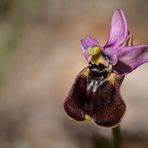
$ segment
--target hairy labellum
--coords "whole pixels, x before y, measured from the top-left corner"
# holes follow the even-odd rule
[[[120,121],[125,111],[125,104],[122,99],[119,90],[121,80],[123,77],[118,78],[114,84],[111,81],[107,80],[107,74],[104,70],[104,68],[100,65],[102,67],[97,67],[97,70],[94,64],[93,66],[88,68],[88,67],[83,69],[78,75],[66,99],[64,106],[65,110],[70,117],[76,120],[81,121],[87,120],[89,116],[90,120],[92,117],[96,123],[101,126],[110,127],[117,126]],[[96,73],[96,72],[98,73],[98,78]]]

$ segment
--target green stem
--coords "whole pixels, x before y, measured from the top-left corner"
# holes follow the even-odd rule
[[[122,134],[120,128],[120,126],[116,126],[118,127],[112,128],[113,142],[113,148],[121,148],[122,144]]]

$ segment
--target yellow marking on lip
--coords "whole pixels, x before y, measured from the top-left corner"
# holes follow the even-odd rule
[[[88,76],[89,71],[88,67],[84,68],[80,73],[84,75],[82,76],[86,76],[84,77]]]
[[[108,81],[112,83],[114,85],[117,80],[118,80],[119,76],[114,73],[111,73],[106,79],[106,81]]]
[[[109,65],[109,61],[108,60],[104,58],[102,54],[98,55],[96,55],[91,57],[90,62],[93,64],[99,65],[100,64],[104,65],[106,67],[110,66]]]
[[[92,120],[92,119],[89,115],[85,114],[85,120],[88,121]]]
[[[87,49],[87,53],[90,57],[90,62],[93,64],[100,65],[98,64],[102,64],[107,67],[108,67],[109,63],[109,62],[101,53],[101,49],[98,47],[90,47]]]
[[[87,54],[92,56],[97,55],[101,52],[100,48],[96,47],[89,47],[87,50]]]

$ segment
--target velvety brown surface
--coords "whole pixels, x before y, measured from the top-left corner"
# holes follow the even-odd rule
[[[84,74],[84,71],[87,71],[86,68],[80,72],[76,78],[74,83],[68,95],[64,104],[64,106],[65,110],[70,117],[75,119],[76,120],[81,121],[85,120],[86,100],[87,100],[86,91],[87,84],[87,80],[88,72],[87,73],[87,74]]]
[[[89,83],[88,78],[89,72],[88,68],[85,68],[78,74],[65,102],[64,106],[65,110],[70,117],[76,120],[81,121],[85,120],[85,114],[86,114],[93,118],[95,122],[99,125],[106,127],[112,127],[118,124],[120,121],[125,111],[125,104],[120,94],[120,86],[119,81],[115,82],[115,86],[109,81],[104,82],[103,84],[99,86],[95,92],[93,91],[93,87],[88,90],[87,88],[93,80],[91,78]]]

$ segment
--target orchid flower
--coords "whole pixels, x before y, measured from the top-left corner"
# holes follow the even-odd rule
[[[121,9],[116,9],[112,17],[110,32],[107,42],[104,46],[100,46],[99,42],[95,39],[91,37],[88,37],[81,39],[81,46],[82,52],[87,61],[89,66],[85,68],[78,74],[72,87],[65,101],[64,106],[66,112],[69,116],[75,120],[80,121],[90,120],[93,119],[95,123],[101,126],[108,127],[113,127],[117,126],[120,122],[126,110],[126,106],[121,96],[120,91],[120,87],[123,80],[126,75],[131,72],[139,66],[147,62],[148,62],[148,45],[143,44],[133,45],[133,39],[128,29],[126,17]]]

